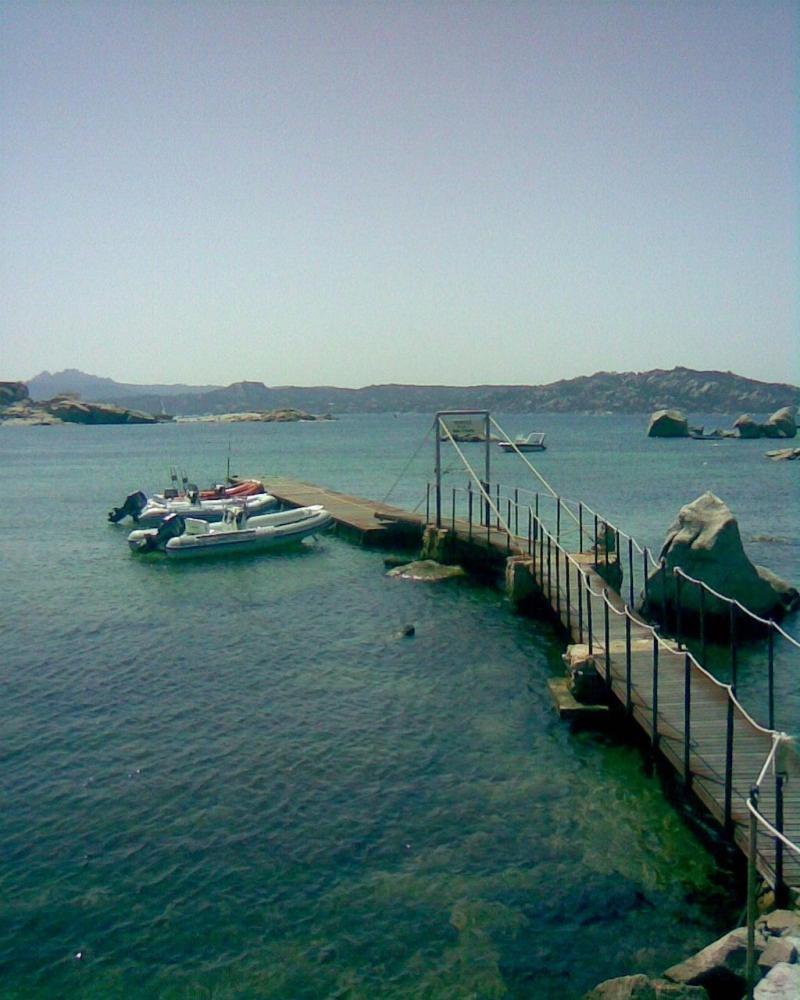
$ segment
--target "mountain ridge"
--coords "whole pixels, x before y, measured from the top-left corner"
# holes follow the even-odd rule
[[[355,389],[332,386],[267,386],[262,382],[243,380],[227,386],[133,385],[71,369],[58,373],[42,373],[27,384],[33,398],[46,387],[48,397],[67,392],[78,392],[83,400],[114,404],[153,413],[168,412],[174,415],[197,415],[291,407],[316,412],[428,412],[449,408],[476,408],[513,412],[647,413],[660,408],[676,408],[692,412],[727,414],[737,412],[766,413],[787,405],[800,406],[800,388],[787,383],[765,382],[729,372],[698,370],[680,366],[670,369],[654,369],[643,372],[599,372],[539,385],[515,384],[478,384],[466,386],[383,383]]]

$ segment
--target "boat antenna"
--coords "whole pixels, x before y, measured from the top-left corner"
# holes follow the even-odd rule
[[[227,463],[226,482],[231,483],[231,437],[229,434],[228,446]]]

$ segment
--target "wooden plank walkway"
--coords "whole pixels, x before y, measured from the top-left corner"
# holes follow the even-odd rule
[[[536,586],[575,644],[590,649],[606,681],[609,694],[641,729],[651,744],[683,782],[746,855],[748,848],[749,826],[746,800],[772,747],[772,735],[755,724],[729,699],[727,689],[690,661],[672,640],[657,642],[657,686],[654,682],[654,641],[651,627],[635,619],[627,630],[624,600],[597,571],[610,568],[594,564],[594,553],[568,553],[551,543],[549,565],[545,545],[508,534],[495,526],[481,526],[451,517],[442,521],[442,529],[449,529],[458,557],[504,565],[507,555],[523,555]],[[368,545],[418,544],[425,527],[425,516],[285,477],[267,476],[267,489],[287,505],[325,504],[342,534]],[[783,792],[784,834],[795,843],[800,842],[800,759],[793,751],[784,755],[783,766],[790,773]],[[758,866],[765,878],[774,883],[776,866],[776,840],[762,831],[758,838]],[[775,825],[776,799],[774,779],[763,783],[758,806],[764,816]],[[800,888],[800,858],[787,848],[783,852],[783,878],[788,885]],[[606,617],[604,597],[591,595],[581,583],[581,576],[595,595],[606,593],[610,607]],[[686,734],[687,707],[686,682],[689,677],[689,738]],[[727,736],[729,724],[733,732],[730,761]]]
[[[425,524],[425,515],[411,513],[376,501],[351,496],[323,487],[286,477],[276,476],[260,477],[265,483],[268,491],[286,505],[296,507],[322,503],[333,517],[338,531],[347,537],[367,545],[383,545],[420,543]]]
[[[535,546],[530,568],[538,587],[575,644],[583,644],[589,652],[588,600],[591,606],[592,632],[591,644],[599,672],[605,677],[609,693],[639,726],[653,746],[678,776],[746,855],[749,841],[749,818],[746,801],[772,746],[772,735],[754,723],[729,698],[727,688],[699,669],[673,641],[658,641],[657,689],[654,680],[654,638],[649,626],[632,621],[628,637],[624,601],[595,569],[593,553],[569,554],[552,544],[549,573],[545,554]],[[800,833],[800,762],[793,752],[782,761],[791,774],[783,789],[784,834],[796,844]],[[774,882],[776,863],[776,840],[762,832],[758,839],[758,868],[769,881]],[[774,780],[768,779],[762,786],[758,805],[763,815],[775,826],[776,800]],[[783,879],[789,886],[800,887],[800,858],[788,849],[783,850]],[[606,593],[610,606],[606,633],[605,600],[581,591],[577,563],[595,594]],[[512,546],[527,553],[528,539],[515,539]],[[731,758],[728,762],[727,735],[729,721],[732,728]],[[687,706],[686,684],[689,679],[688,742],[686,735]],[[628,644],[630,648],[630,682],[628,678]]]

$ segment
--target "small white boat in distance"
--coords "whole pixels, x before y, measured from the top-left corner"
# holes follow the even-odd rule
[[[525,437],[517,437],[512,441],[502,441],[498,442],[500,448],[506,452],[512,452],[516,451],[523,452],[541,451],[546,450],[544,432],[532,432]]]
[[[132,551],[139,553],[161,551],[171,558],[191,558],[211,555],[258,552],[274,547],[294,544],[329,527],[333,520],[329,512],[320,505],[304,507],[249,518],[241,508],[228,509],[220,523],[210,524],[206,521],[173,513],[167,516],[157,528],[137,529],[130,533],[128,542]]]

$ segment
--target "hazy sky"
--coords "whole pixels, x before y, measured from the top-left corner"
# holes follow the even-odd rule
[[[791,2],[592,2],[392,3],[4,2],[0,6],[0,378],[28,378],[42,369],[73,367],[127,381],[364,385],[375,382],[536,383],[597,371],[686,366],[723,369],[769,380],[798,381],[798,4]]]

